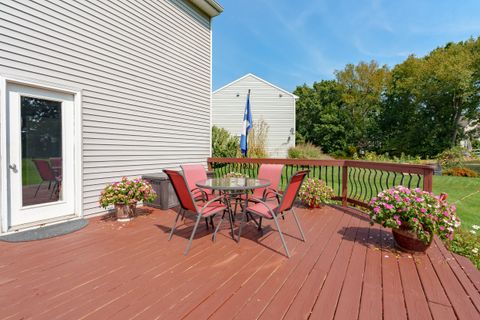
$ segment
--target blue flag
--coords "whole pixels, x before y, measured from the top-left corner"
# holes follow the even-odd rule
[[[248,146],[248,133],[250,130],[252,126],[252,117],[250,107],[250,89],[248,92],[243,121],[243,125],[240,142],[240,147],[241,151],[244,156],[247,156]]]

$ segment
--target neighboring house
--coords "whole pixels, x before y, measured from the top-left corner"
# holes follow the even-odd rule
[[[224,128],[234,135],[240,136],[242,129],[242,123],[248,90],[251,90],[250,102],[253,122],[263,119],[269,126],[267,145],[267,150],[270,157],[281,158],[286,158],[288,148],[295,146],[295,104],[298,97],[293,94],[270,83],[252,74],[248,74],[232,82],[213,92],[212,103],[212,123],[217,126]]]
[[[1,147],[0,196],[1,232],[12,231],[49,222],[102,213],[98,200],[100,192],[106,184],[125,176],[136,177],[191,162],[205,162],[210,153],[211,116],[211,19],[223,10],[214,0],[100,1],[18,1],[0,1],[0,135]]]

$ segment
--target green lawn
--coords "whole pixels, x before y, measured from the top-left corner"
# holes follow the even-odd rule
[[[449,203],[454,203],[457,207],[457,212],[462,221],[462,227],[465,229],[469,229],[473,224],[480,225],[480,178],[452,177],[454,176],[434,176],[433,183],[433,191],[437,194],[444,192],[448,194],[448,199]]]
[[[22,159],[22,184],[25,185],[29,185],[38,184],[42,181],[35,166],[31,159]]]

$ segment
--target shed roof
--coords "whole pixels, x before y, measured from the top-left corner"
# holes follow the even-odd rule
[[[251,73],[249,73],[229,83],[214,91],[213,93],[215,93],[236,83],[250,76],[280,91],[294,98],[294,99],[298,99],[299,97],[294,94],[275,85]]]

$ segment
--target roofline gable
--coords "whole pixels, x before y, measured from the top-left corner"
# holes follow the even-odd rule
[[[213,94],[214,94],[246,78],[250,76],[274,88],[292,97],[297,100],[299,97],[294,94],[283,89],[259,77],[251,73],[247,73],[247,74],[229,83],[214,91],[213,90]]]

